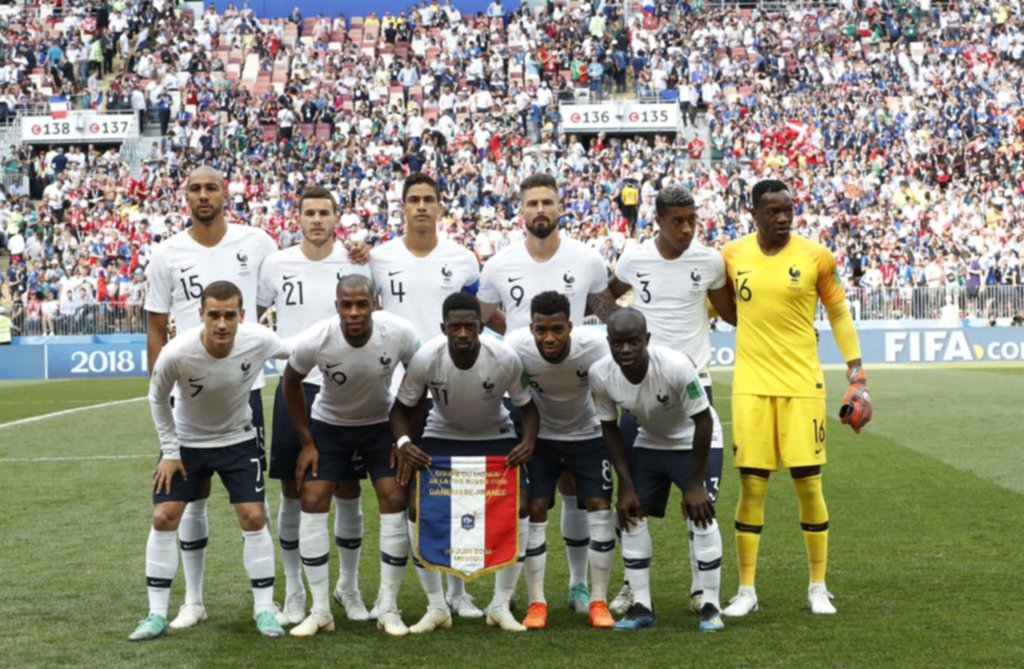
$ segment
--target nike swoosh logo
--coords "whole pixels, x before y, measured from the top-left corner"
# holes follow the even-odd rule
[[[292,274],[294,275],[283,275],[282,277],[284,281],[289,281],[297,276],[297,274]]]
[[[343,363],[336,363],[332,364],[326,365],[326,368],[329,369],[333,369],[333,368],[338,366]]]
[[[188,383],[196,383],[205,379],[205,377],[201,377],[193,378],[189,377],[188,381],[190,382]]]
[[[193,265],[188,266],[183,268],[180,268],[180,272],[184,274],[195,267],[194,263]]]
[[[649,272],[645,273],[637,272],[636,275],[638,278],[642,278],[647,276],[650,274]]]
[[[739,271],[737,272],[737,276],[747,274],[748,274],[753,270],[747,270],[745,271]]]
[[[263,492],[265,488],[265,486],[257,486],[255,489],[256,492],[259,493]]]
[[[821,453],[823,449],[821,448],[819,448],[815,450],[815,453],[816,455]]]
[[[513,283],[519,281],[520,281],[524,278],[522,277],[509,277],[508,280],[509,283]]]
[[[397,271],[389,271],[388,274],[389,277],[392,277],[403,272],[405,270],[399,270]]]
[[[180,546],[181,550],[187,551],[196,549],[202,545],[204,540],[191,541],[193,542],[181,541]]]

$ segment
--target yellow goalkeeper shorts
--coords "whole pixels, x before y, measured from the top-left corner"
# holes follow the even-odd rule
[[[823,465],[826,461],[827,427],[825,399],[821,398],[797,398],[733,394],[733,463],[735,467],[776,471],[782,467],[792,468]]]

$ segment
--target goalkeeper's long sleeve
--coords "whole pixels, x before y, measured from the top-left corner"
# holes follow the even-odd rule
[[[842,300],[826,308],[835,340],[845,361],[861,359],[861,353],[858,336],[849,310],[846,301]]]

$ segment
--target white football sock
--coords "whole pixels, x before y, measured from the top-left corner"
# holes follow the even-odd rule
[[[615,537],[612,518],[613,514],[611,509],[590,512],[587,514],[590,532],[589,559],[592,585],[591,596],[591,602],[598,601],[607,601],[607,593],[614,553]]]
[[[422,566],[416,558],[414,549],[413,552],[413,560],[421,586],[428,600],[428,607],[433,608],[448,610],[444,597],[442,586],[441,576],[439,572],[429,570]],[[415,540],[416,533],[414,521],[408,521],[408,529],[410,545],[412,545]]]
[[[529,604],[537,602],[546,603],[544,591],[544,582],[546,566],[546,537],[547,521],[538,523],[528,522],[528,539],[526,547],[525,572],[525,578],[527,585]]]
[[[512,565],[500,571],[495,574],[494,595],[488,608],[499,606],[508,607],[522,571],[525,560],[528,542],[529,526],[528,518],[519,518],[519,543],[520,551],[517,561]]]
[[[361,498],[349,500],[335,497],[336,515],[334,529],[339,558],[339,584],[344,592],[353,592],[358,590],[358,570],[364,527],[364,518],[361,507]]]
[[[694,544],[694,535],[692,523],[687,519],[688,535],[687,545],[688,549],[688,553],[691,571],[691,580],[690,593],[691,597],[695,594],[702,593],[698,568],[696,550]]]
[[[282,495],[280,501],[278,528],[282,562],[285,579],[285,598],[303,589],[301,578],[301,560],[299,552],[299,531],[301,511],[301,503],[299,499],[291,499]]]
[[[161,531],[151,528],[146,547],[146,579],[149,603],[149,612],[166,618],[168,612],[171,586],[178,567],[178,550],[176,544],[174,531]]]
[[[252,587],[254,600],[254,614],[275,610],[273,598],[275,574],[275,554],[272,538],[268,528],[265,524],[260,530],[251,532],[243,531],[243,562]]]
[[[397,598],[404,572],[407,564],[410,547],[409,543],[407,513],[403,511],[398,513],[381,514],[380,519],[380,597],[383,610],[397,609]]]
[[[313,602],[312,608],[324,613],[330,613],[329,587],[329,561],[330,545],[327,522],[328,513],[313,513],[301,512],[299,532],[299,552]]]
[[[649,574],[653,548],[646,517],[634,523],[631,528],[622,530],[622,553],[626,577],[632,589],[634,601],[652,610]]]
[[[178,535],[182,552],[182,562],[185,584],[185,604],[203,604],[203,586],[206,548],[208,543],[208,533],[207,498],[186,504],[178,529]]]
[[[465,582],[460,578],[453,574],[447,574],[446,578],[448,590],[448,594],[449,600],[466,594]]]
[[[587,584],[587,564],[589,549],[589,527],[586,510],[577,508],[577,496],[562,495],[561,528],[565,543],[569,572],[569,587],[580,583]]]
[[[693,538],[692,552],[698,567],[698,576],[693,588],[703,590],[703,602],[712,604],[720,610],[719,593],[720,589],[721,567],[723,549],[721,537],[717,521],[712,521],[710,525],[702,529],[695,524],[688,520],[688,528]]]

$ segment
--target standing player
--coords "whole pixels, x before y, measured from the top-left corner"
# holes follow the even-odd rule
[[[825,583],[829,518],[822,491],[821,467],[826,461],[826,415],[824,379],[817,352],[814,318],[819,298],[826,308],[836,342],[848,365],[847,376],[850,383],[839,415],[858,432],[870,420],[872,413],[856,330],[846,304],[845,293],[832,254],[822,245],[792,234],[793,201],[785,182],[763,179],[752,188],[752,212],[758,231],[729,243],[722,252],[737,305],[737,353],[733,390],[733,434],[734,464],[740,471],[740,493],[736,516],[736,540],[740,589],[723,613],[728,616],[743,616],[757,609],[755,573],[769,474],[781,466],[789,467],[799,501],[799,511],[809,566],[808,605],[814,614],[832,614],[836,611]]]
[[[347,275],[336,283],[336,316],[320,322],[299,335],[285,371],[283,391],[291,419],[302,445],[291,483],[302,493],[299,549],[314,602],[310,615],[290,632],[292,636],[309,637],[321,630],[334,631],[334,622],[330,610],[328,584],[329,537],[327,527],[327,515],[336,483],[352,473],[354,453],[360,455],[372,478],[380,508],[381,584],[378,605],[378,626],[394,637],[409,633],[398,612],[397,596],[409,551],[406,511],[406,490],[396,482],[388,415],[392,404],[391,379],[398,364],[408,365],[419,344],[414,330],[406,320],[382,311],[374,312],[375,292],[372,280],[362,275]],[[324,389],[316,396],[309,421],[302,382],[313,369],[321,371]]]
[[[710,368],[711,354],[708,314],[706,304],[709,298],[721,318],[735,325],[735,308],[726,284],[724,261],[719,253],[694,240],[698,227],[697,213],[691,192],[681,186],[668,186],[660,191],[655,200],[658,232],[653,241],[625,250],[618,262],[609,288],[616,298],[632,289],[635,308],[644,315],[651,333],[651,343],[685,354],[694,362],[709,402],[713,402]],[[702,608],[701,593],[697,585],[699,576],[691,536],[689,540],[691,571],[691,610],[698,614]],[[627,449],[631,448],[637,432],[636,424],[628,414],[622,414],[621,423]],[[625,611],[631,604],[628,582],[613,603],[613,610]],[[721,477],[721,462],[717,460],[717,469],[708,470],[708,479],[716,484],[708,490],[714,499],[717,495],[717,484]]]
[[[618,311],[608,322],[608,341],[612,354],[590,368],[589,381],[606,444],[620,477],[619,512],[622,529],[622,551],[627,575],[635,601],[615,628],[633,630],[656,624],[651,600],[649,570],[653,550],[645,516],[664,517],[672,483],[683,492],[683,508],[698,564],[698,586],[704,592],[699,627],[703,631],[723,630],[719,607],[722,543],[715,517],[712,490],[717,481],[710,480],[709,472],[721,469],[722,451],[721,427],[707,399],[695,366],[686,355],[661,346],[649,346],[650,337],[643,315],[633,309]],[[632,469],[627,465],[623,438],[617,420],[618,407],[630,413],[639,426]]]
[[[304,189],[299,200],[299,221],[302,237],[300,244],[271,254],[260,269],[258,298],[260,306],[276,306],[278,335],[287,338],[302,332],[311,326],[335,315],[336,284],[341,277],[350,274],[370,274],[366,266],[351,263],[343,247],[335,242],[335,231],[338,221],[337,204],[331,192],[319,185]],[[274,401],[274,415],[269,477],[281,481],[282,488],[278,519],[278,527],[285,578],[284,608],[278,620],[283,624],[298,624],[306,617],[306,593],[301,580],[299,547],[300,505],[299,492],[295,485],[295,467],[302,444],[288,414],[283,395],[283,384],[279,382]],[[336,492],[335,534],[342,566],[342,577],[334,594],[350,620],[365,620],[369,617],[357,586],[358,548],[348,550],[342,547],[362,544],[362,517],[359,501],[359,483],[357,479],[343,483]],[[319,370],[314,369],[302,382],[307,412],[321,386],[322,378]],[[342,588],[346,572],[352,575],[349,587]],[[350,533],[338,528],[355,527]]]
[[[227,281],[210,282],[200,297],[201,326],[181,333],[161,351],[151,377],[149,400],[161,447],[161,458],[153,475],[153,522],[146,550],[146,574],[150,612],[128,639],[138,642],[166,634],[170,587],[177,568],[177,550],[174,537],[189,501],[195,500],[203,483],[217,472],[227,489],[244,534],[243,560],[253,588],[256,625],[262,636],[277,637],[285,634],[274,616],[273,587],[275,572],[273,544],[264,511],[263,451],[258,444],[248,401],[250,389],[267,358],[288,358],[290,346],[262,326],[244,323],[244,299],[238,287]],[[171,394],[176,385],[182,391],[172,409]]]
[[[383,307],[386,311],[402,316],[413,324],[421,341],[425,342],[439,335],[438,317],[445,299],[454,292],[477,293],[480,273],[478,260],[468,249],[449,240],[438,237],[437,225],[442,209],[438,184],[430,177],[422,173],[413,173],[404,182],[402,192],[402,207],[406,225],[404,235],[373,249],[370,255],[370,265]],[[447,601],[453,612],[464,618],[480,618],[484,613],[474,605],[472,596],[466,592],[464,582],[456,576],[448,575]]]
[[[147,358],[151,370],[168,337],[168,317],[173,316],[178,333],[199,326],[200,300],[204,287],[216,281],[230,281],[239,288],[246,304],[257,306],[258,273],[265,258],[277,249],[275,242],[261,229],[226,223],[223,210],[225,200],[224,177],[216,170],[206,165],[191,171],[185,186],[185,195],[191,214],[191,224],[188,229],[166,240],[157,247],[148,266],[145,308],[148,313]],[[195,498],[186,506],[179,528],[186,591],[185,602],[170,627],[176,629],[190,627],[206,619],[207,615],[203,603],[203,576],[208,535],[207,502],[210,492],[210,480],[200,480]],[[264,424],[260,390],[265,384],[261,368],[257,368],[257,374],[249,397],[258,446],[262,449]],[[259,310],[254,308],[247,312],[246,321],[257,324]]]
[[[571,308],[567,297],[555,290],[538,293],[531,301],[531,328],[517,330],[507,335],[504,341],[519,355],[534,403],[538,406],[541,423],[536,450],[528,465],[530,483],[529,504],[530,520],[525,567],[530,606],[523,624],[529,629],[545,629],[547,619],[547,605],[544,593],[547,515],[560,476],[564,472],[573,476],[586,507],[589,526],[589,561],[593,586],[589,606],[590,624],[595,627],[611,627],[615,624],[607,605],[607,590],[614,550],[614,524],[610,504],[612,485],[611,469],[592,402],[588,382],[588,371],[592,364],[609,354],[605,335],[596,329],[574,328],[570,318]]]
[[[526,238],[523,244],[507,247],[490,259],[484,267],[478,296],[481,302],[484,320],[488,321],[500,304],[505,311],[508,332],[530,325],[530,299],[544,290],[557,290],[569,299],[571,307],[570,322],[581,323],[588,308],[604,322],[617,307],[608,287],[608,274],[603,260],[597,251],[574,239],[561,237],[558,227],[562,212],[557,183],[551,175],[535,173],[520,184],[521,205],[520,214],[525,221]],[[590,540],[586,510],[579,508],[571,477],[563,477],[560,483],[563,500],[561,523],[569,565],[570,583],[570,608],[580,613],[588,613],[590,597],[587,585],[587,560]]]
[[[407,483],[413,469],[421,470],[430,466],[430,455],[473,456],[506,455],[509,468],[526,464],[534,451],[539,425],[538,409],[521,382],[522,366],[514,351],[497,339],[480,336],[483,326],[479,303],[472,295],[454,292],[444,301],[442,312],[444,334],[429,341],[415,354],[403,380],[391,414],[391,426],[400,454],[399,483]],[[487,625],[510,631],[527,630],[512,615],[509,604],[522,568],[521,561],[496,573],[493,598],[486,612]],[[443,597],[440,574],[417,565],[417,573],[428,600],[428,608],[422,619],[409,630],[415,634],[451,626],[451,615]],[[429,386],[433,401],[421,442],[416,445],[409,436],[414,430],[416,408],[423,400]],[[513,404],[521,408],[523,419],[523,438],[517,443],[511,419],[501,400],[507,391]],[[520,561],[525,557],[528,529],[525,493],[521,499],[519,533]],[[410,535],[415,535],[411,520]]]

